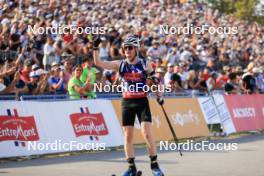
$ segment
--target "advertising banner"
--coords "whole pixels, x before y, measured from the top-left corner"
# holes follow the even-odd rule
[[[213,99],[215,103],[217,110],[218,110],[221,123],[222,126],[225,133],[228,134],[235,133],[236,131],[236,130],[233,123],[231,116],[227,107],[227,105],[223,96],[223,95],[218,94],[220,95],[213,95]]]
[[[207,123],[208,124],[216,124],[221,123],[218,110],[216,107],[213,97],[199,97],[198,100],[202,111],[204,116]]]
[[[224,97],[229,110],[235,127],[237,132],[255,130],[260,130],[264,129],[264,116],[263,112],[264,106],[264,95],[258,94],[254,95],[225,95]]]
[[[52,153],[71,151],[84,150],[88,149],[95,150],[99,150],[107,147],[111,147],[123,145],[123,134],[111,102],[110,100],[83,100],[79,101],[44,102],[18,101],[10,101],[0,102],[0,157],[23,156],[39,154]]]
[[[201,136],[208,136],[209,132],[201,110],[198,101],[195,99],[181,98],[183,99],[165,99],[165,103],[164,106],[166,111],[175,131],[178,138],[183,138]],[[171,140],[172,136],[168,125],[164,115],[160,106],[155,99],[149,98],[149,102],[152,115],[152,125],[154,136],[157,141],[166,140]],[[135,128],[134,139],[135,143],[144,143],[144,140],[141,134],[140,129],[140,125],[137,119],[135,122]],[[113,105],[117,113],[120,124],[122,119],[121,112],[121,100],[112,100]]]

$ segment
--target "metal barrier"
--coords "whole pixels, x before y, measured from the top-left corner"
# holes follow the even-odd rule
[[[0,95],[0,101],[11,100],[16,100],[25,101],[29,100],[46,101],[53,101],[70,100],[68,94],[55,94],[33,95],[21,95],[18,97],[17,98],[14,94],[10,94],[8,95]],[[184,92],[165,93],[162,95],[166,98],[174,98],[191,97],[195,97],[208,96],[209,94],[205,92],[201,92],[194,90],[188,90]],[[96,93],[97,97],[97,99],[118,99],[122,98],[122,93]],[[149,93],[148,96],[151,97],[156,97],[155,93]],[[221,91],[215,91],[214,94],[222,94],[225,92]]]

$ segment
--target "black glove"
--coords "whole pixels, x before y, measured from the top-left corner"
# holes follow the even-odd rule
[[[159,78],[158,78],[155,76],[151,76],[147,78],[149,79],[155,84],[159,84],[160,81]]]
[[[99,44],[101,43],[101,39],[99,35],[98,36],[97,35],[93,41],[93,48],[98,48]]]
[[[157,97],[157,99],[156,99],[158,103],[162,106],[164,103],[164,99],[161,97]]]

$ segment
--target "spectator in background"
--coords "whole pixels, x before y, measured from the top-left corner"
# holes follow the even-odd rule
[[[255,65],[255,63],[254,62],[250,62],[247,66],[247,68],[243,70],[244,74],[242,76],[242,88],[244,93],[249,94],[255,93],[257,89],[256,80],[253,73],[253,69]]]
[[[256,80],[251,72],[246,72],[242,77],[243,84],[241,85],[244,87],[242,87],[244,91],[244,93],[249,94],[256,93],[257,91],[257,89]]]
[[[58,65],[56,65],[52,67],[51,71],[51,75],[48,80],[50,89],[50,92],[56,94],[61,94],[66,93],[66,88],[64,84],[64,72],[62,71],[60,66]]]
[[[213,92],[212,91],[216,90],[217,86],[216,88],[216,81],[218,77],[218,73],[217,72],[213,72],[209,75],[211,76],[208,78],[206,82],[207,86],[209,92]]]
[[[64,80],[64,87],[67,89],[68,82],[72,76],[72,72],[73,62],[71,58],[69,57],[68,57],[63,60],[63,64],[64,70],[63,68]]]
[[[99,84],[106,85],[112,85],[117,84],[117,74],[119,74],[115,72],[117,71],[107,70],[109,71],[104,71],[103,75],[102,76],[101,82],[99,82]]]
[[[112,43],[114,44],[111,44],[110,49],[110,56],[111,60],[120,60],[122,56],[121,55],[120,51],[118,50],[120,49],[116,43]]]
[[[48,72],[44,70],[41,68],[37,70],[36,69],[36,73],[40,76],[39,81],[40,87],[39,94],[42,94],[50,91],[49,90],[48,80],[50,76],[50,72]]]
[[[93,57],[92,55],[88,55],[88,57],[87,55],[83,61],[83,71],[81,76],[80,79],[83,82],[81,83],[86,83],[95,84],[96,82],[96,69],[97,68],[93,67]],[[90,92],[85,95],[89,98],[93,98],[92,99],[96,98],[96,93],[94,92]]]
[[[0,75],[0,78],[3,79],[4,85],[7,86],[12,82],[14,75],[17,69],[14,59],[9,56],[6,56],[2,62],[2,67]]]
[[[21,76],[20,77],[21,80],[26,84],[30,82],[30,79],[29,74],[32,70],[33,61],[30,59],[26,59],[24,62],[24,66],[20,73]]]
[[[44,46],[44,52],[43,61],[43,65],[45,70],[50,70],[51,63],[55,61],[56,61],[55,54],[56,51],[54,45],[53,47],[54,42],[53,38],[50,36],[48,36],[47,40]]]
[[[229,72],[230,74],[230,68],[229,66],[225,66],[224,65],[223,70],[219,76],[218,77],[216,81],[216,87],[219,89],[223,89],[225,84],[227,83]]]
[[[233,73],[235,72],[231,73],[228,76],[229,79],[228,80],[226,84],[225,85],[224,89],[227,94],[236,94],[240,92],[239,85],[237,79],[237,73]]]
[[[109,49],[108,41],[107,41],[106,37],[101,37],[101,43],[99,49],[99,57],[103,60],[110,60]]]
[[[68,90],[70,98],[71,99],[78,99],[85,98],[87,94],[87,93],[91,92],[92,88],[91,83],[90,85],[89,80],[84,83],[80,80],[83,70],[82,66],[80,65],[76,65],[74,69],[73,75],[71,79],[69,80],[68,85]]]
[[[166,57],[167,64],[168,63],[169,63],[173,65],[177,64],[179,62],[180,54],[177,48],[177,43],[173,43],[172,46],[172,48],[168,53]]]
[[[174,71],[171,76],[170,81],[170,85],[172,89],[173,92],[182,91],[184,90],[182,86],[182,82],[181,77],[178,72],[178,70],[179,66],[177,65],[175,66],[174,67]]]
[[[39,94],[40,86],[41,86],[39,81],[40,75],[38,75],[35,71],[31,71],[29,77],[30,75],[30,82],[24,87],[27,89],[24,89],[26,93],[33,94],[31,95],[35,95]]]
[[[169,85],[171,80],[171,76],[173,73],[173,69],[174,65],[170,63],[168,63],[167,68],[167,72],[165,74],[164,79],[164,83],[165,85]]]
[[[160,58],[155,58],[154,62],[155,61],[152,65],[151,63],[153,69],[155,70],[157,68],[162,67],[162,59]]]
[[[55,54],[55,58],[54,61],[56,61],[58,63],[62,62],[61,61],[61,57],[63,53],[66,48],[64,48],[62,40],[57,40],[54,44],[55,52],[54,50]]]
[[[67,84],[71,76],[71,69],[79,57],[89,54],[92,49],[92,35],[77,35],[70,33],[70,30],[66,30],[64,35],[51,35],[56,41],[50,41],[51,36],[44,34],[35,34],[26,29],[30,24],[34,28],[56,26],[62,25],[93,26],[103,26],[109,29],[104,35],[100,52],[102,58],[121,59],[120,45],[123,37],[126,33],[136,33],[141,39],[140,56],[151,56],[151,59],[155,60],[155,55],[163,59],[164,54],[167,54],[166,61],[175,65],[187,60],[193,60],[186,71],[190,69],[198,70],[202,67],[206,66],[210,67],[210,72],[215,71],[219,73],[216,83],[217,89],[224,90],[225,84],[229,80],[228,74],[237,70],[233,68],[232,72],[229,66],[236,65],[241,66],[237,79],[241,88],[248,80],[242,81],[243,69],[247,66],[249,62],[253,62],[255,67],[263,66],[263,48],[264,35],[261,35],[264,29],[264,26],[254,23],[250,24],[243,20],[236,19],[219,13],[204,4],[197,13],[197,3],[186,3],[179,6],[170,5],[166,3],[147,1],[139,5],[139,1],[135,1],[125,4],[121,0],[117,0],[113,3],[112,1],[89,1],[79,2],[72,1],[67,3],[56,1],[52,1],[48,4],[44,2],[34,3],[27,3],[27,1],[1,1],[0,6],[4,7],[0,9],[0,59],[6,58],[4,65],[0,71],[0,78],[4,85],[8,88],[14,81],[15,74],[21,78],[16,84],[17,88],[30,82],[29,72],[31,72],[29,64],[26,68],[25,64],[27,59],[31,59],[33,64],[38,64],[42,69],[42,63],[46,63],[45,69],[50,70],[50,64],[55,60],[58,64],[63,58],[63,52],[71,53],[75,60],[71,60],[71,64],[68,62],[64,62],[64,84]],[[235,26],[239,27],[239,33],[228,37],[224,37],[217,35],[208,35],[208,33],[193,36],[184,34],[174,35],[161,35],[159,30],[155,27],[159,25],[169,25],[178,24],[184,27],[187,20],[195,23],[200,26],[205,24],[211,26]],[[250,68],[252,64],[249,64],[247,71],[256,81],[256,88],[263,92],[263,76],[259,71],[255,72]],[[179,66],[177,74],[181,77],[182,88],[186,89],[185,78],[182,73],[183,66]],[[210,79],[209,75],[202,71],[201,75],[207,83]],[[153,64],[154,68],[157,64],[154,60]],[[21,71],[20,74],[16,74],[16,70]],[[162,64],[158,61],[158,67]],[[108,75],[109,81],[112,76]],[[149,9],[153,6],[156,9]],[[8,51],[8,57],[5,56]]]
[[[0,78],[0,83],[1,83],[5,86],[5,90],[4,88],[3,93],[16,93],[16,95],[17,95],[16,86],[17,84],[20,80],[20,72],[18,71],[16,71],[14,75],[14,77],[12,81],[9,85],[5,85],[4,80],[1,80]],[[17,97],[19,96],[15,96]]]
[[[39,82],[40,75],[38,75],[35,71],[31,71],[33,72],[30,72],[29,77],[29,81],[25,83],[26,82],[20,82],[18,87],[18,84],[17,83],[15,91],[17,96],[17,98],[20,93],[26,94],[24,93],[28,94],[35,95],[39,94],[41,85],[41,82]]]
[[[18,34],[11,34],[9,40],[9,50],[16,52],[19,51],[20,47],[21,49],[20,35]]]
[[[147,52],[147,56],[153,59],[158,58],[162,58],[162,54],[163,54],[162,48],[160,48],[160,44],[158,40],[154,40],[156,41],[153,41],[153,46],[149,48]]]
[[[159,83],[160,85],[164,85],[164,79],[165,71],[163,67],[157,67],[155,71],[155,76],[159,79]]]
[[[263,93],[264,91],[264,81],[263,70],[261,68],[257,67],[255,67],[255,69],[254,67],[252,71],[253,73],[254,78],[255,76],[256,84],[258,91],[259,92]]]
[[[201,71],[198,71],[199,87],[198,87],[200,92],[207,92],[208,90],[206,82],[206,78],[207,78],[205,75],[203,70],[199,70]]]
[[[34,53],[33,51],[32,53],[32,48],[29,46],[25,46],[27,47],[23,47],[21,50],[21,52],[18,56],[17,61],[16,59],[16,63],[19,67],[23,67],[23,64],[26,59],[32,59],[35,64],[39,64],[39,61],[37,59],[35,54]]]
[[[183,62],[192,62],[192,53],[191,53],[189,45],[187,44],[188,43],[184,44],[182,52],[180,54],[180,61]]]
[[[179,67],[178,74],[181,76],[182,86],[185,90],[186,89],[188,88],[187,82],[188,72],[189,67],[188,62],[182,62],[180,64],[179,62]]]
[[[190,70],[188,74],[187,80],[188,88],[189,89],[191,89],[198,90],[199,88],[200,83],[198,77],[198,72],[197,72],[194,70]]]

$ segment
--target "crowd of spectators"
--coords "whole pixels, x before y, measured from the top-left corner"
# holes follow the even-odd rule
[[[72,34],[68,31],[62,34],[56,33],[42,34],[29,31],[28,26],[37,29],[43,27],[56,27],[64,25],[75,25],[79,27],[103,27],[107,30],[101,36],[102,41],[99,48],[100,57],[104,60],[117,60],[122,59],[121,44],[126,35],[132,33],[139,36],[140,40],[139,55],[150,61],[162,84],[173,85],[173,91],[196,90],[202,92],[218,90],[223,90],[227,93],[255,93],[264,92],[264,27],[254,23],[250,23],[220,13],[216,10],[211,9],[204,4],[192,3],[181,3],[170,0],[157,1],[149,0],[138,1],[130,0],[125,1],[117,0],[86,1],[82,0],[63,0],[59,1],[51,0],[0,0],[0,94],[7,94],[11,93],[36,95],[41,94],[63,94],[74,91],[69,85],[78,82],[77,99],[81,91],[85,91],[85,97],[96,98],[95,94],[88,85],[97,82],[104,84],[114,84],[118,77],[116,72],[96,68],[93,63],[92,52],[92,42],[94,34]],[[163,25],[184,27],[189,24],[196,26],[208,25],[215,27],[222,26],[237,27],[239,33],[235,34],[167,34],[161,33],[159,26]],[[78,75],[78,71],[83,72]]]

